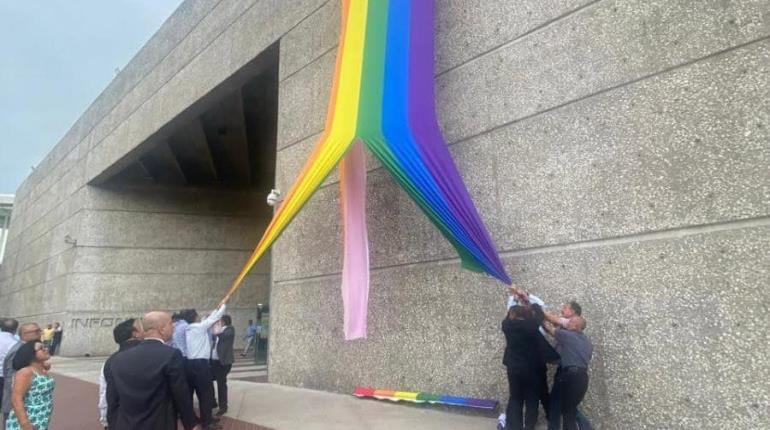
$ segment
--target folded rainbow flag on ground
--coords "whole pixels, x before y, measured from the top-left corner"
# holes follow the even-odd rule
[[[497,407],[498,401],[491,399],[482,399],[435,394],[420,392],[394,391],[367,387],[355,387],[353,395],[361,398],[374,398],[382,400],[401,401],[405,401],[417,403],[424,403],[439,404],[492,410]]]

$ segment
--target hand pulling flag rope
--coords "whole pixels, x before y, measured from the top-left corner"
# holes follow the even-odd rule
[[[369,281],[369,263],[365,208],[366,166],[360,142],[369,149],[457,251],[465,268],[486,273],[507,284],[511,283],[490,237],[469,195],[440,131],[435,111],[433,80],[433,28],[434,8],[432,0],[342,0],[342,26],[332,91],[328,109],[325,131],[252,254],[235,280],[223,301],[229,300],[251,268],[271,246],[329,174],[342,161],[340,180],[344,233],[344,263],[342,275],[345,333],[347,340],[365,337]]]

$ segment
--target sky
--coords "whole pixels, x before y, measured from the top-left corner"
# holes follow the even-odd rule
[[[124,67],[179,5],[182,0],[0,0],[0,194],[13,194],[24,179],[55,145],[115,76],[115,69]]]

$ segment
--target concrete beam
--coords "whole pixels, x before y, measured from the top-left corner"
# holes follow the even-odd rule
[[[218,179],[218,175],[202,124],[199,118],[195,118],[168,139],[169,146],[177,156],[177,160],[189,183],[196,185],[205,185],[216,183]]]
[[[186,185],[188,182],[186,177],[177,160],[176,156],[165,141],[159,144],[152,150],[146,154],[140,157],[141,163],[148,171],[155,181],[161,184],[174,185]]]
[[[202,116],[202,121],[206,136],[218,171],[223,182],[238,186],[249,185],[251,176],[249,160],[249,143],[247,138],[241,89],[237,89],[219,102]]]

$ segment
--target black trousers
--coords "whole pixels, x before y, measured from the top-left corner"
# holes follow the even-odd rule
[[[4,378],[1,376],[0,377],[0,406],[2,403],[4,387]],[[3,426],[0,426],[0,428],[4,428],[4,420],[3,422]],[[3,375],[2,374],[2,372],[0,370],[0,375]]]
[[[49,352],[51,356],[55,355],[60,345],[61,341],[62,340],[55,335],[54,336]]]
[[[506,429],[511,430],[533,430],[536,424],[538,415],[538,388],[537,390],[538,379],[535,372],[530,369],[522,368],[508,368],[509,396],[509,400],[506,412]],[[526,413],[522,410],[526,406]]]
[[[562,426],[563,430],[577,430],[577,420],[576,416],[578,406],[586,394],[589,380],[586,368],[571,367],[558,369],[555,382],[558,386],[557,391],[561,410]]]
[[[190,383],[191,391],[197,395],[199,402],[200,415],[201,421],[204,426],[212,424],[212,411],[214,403],[214,398],[213,379],[208,359],[192,359],[187,361],[188,376]]]
[[[228,405],[228,400],[227,377],[233,365],[223,365],[219,360],[213,360],[211,363],[212,372],[217,384],[217,401],[220,409],[227,409]]]

